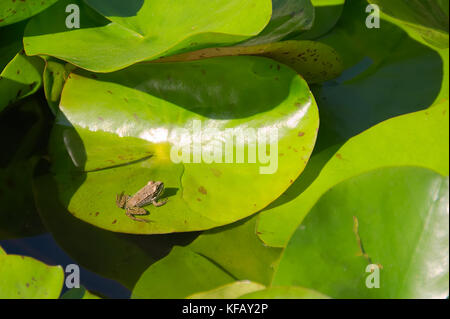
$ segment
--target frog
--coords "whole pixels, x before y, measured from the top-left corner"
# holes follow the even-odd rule
[[[120,208],[125,209],[126,215],[130,218],[135,221],[144,222],[150,222],[144,219],[135,217],[134,215],[145,215],[149,213],[143,207],[149,204],[153,204],[156,208],[162,206],[167,203],[167,200],[159,201],[159,197],[163,194],[164,190],[164,183],[160,181],[149,181],[146,186],[139,190],[136,194],[132,196],[124,195],[124,191],[120,194],[116,195],[116,205]]]

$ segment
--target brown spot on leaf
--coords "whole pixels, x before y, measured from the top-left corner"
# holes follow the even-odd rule
[[[117,220],[114,220],[112,223],[112,224],[116,224]]]
[[[343,159],[342,155],[338,153],[337,155],[336,153],[336,157],[341,160]]]
[[[199,187],[198,191],[204,195],[208,194],[207,193],[207,190],[202,186],[200,187]]]
[[[303,132],[299,132],[298,135],[300,137],[302,137],[306,134]]]
[[[211,170],[214,176],[219,177],[223,174],[222,173],[220,170],[213,168],[211,168]]]

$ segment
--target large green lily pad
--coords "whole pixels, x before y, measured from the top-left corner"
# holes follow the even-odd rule
[[[354,177],[332,188],[319,200],[290,240],[281,259],[272,285],[297,285],[317,290],[334,298],[444,298],[448,296],[449,284],[449,259],[448,255],[449,217],[448,213],[449,201],[449,190],[448,177],[444,177],[428,169],[412,167],[397,167],[380,169]],[[366,283],[379,284],[378,289]]]
[[[32,258],[23,256],[0,254],[0,298],[5,299],[57,299],[62,289],[64,280],[64,274],[63,269],[59,266],[49,266]]]
[[[228,45],[243,41],[260,33],[269,22],[272,10],[271,0],[250,0],[246,1],[236,0],[193,0],[179,1],[175,0],[127,1],[127,7],[120,1],[86,0],[88,5],[110,20],[106,20],[77,0],[61,0],[54,6],[33,18],[27,26],[24,39],[24,45],[28,55],[42,54],[56,57],[88,70],[99,72],[111,72],[141,61],[179,52],[193,50],[216,45]],[[71,3],[80,5],[81,29],[67,29],[65,7]]]
[[[391,119],[380,124],[351,139],[343,145],[328,148],[312,157],[306,170],[291,188],[265,211],[259,215],[258,232],[263,241],[272,246],[284,247],[292,234],[315,203],[327,190],[341,181],[376,168],[394,166],[419,166],[432,169],[444,175],[448,175],[449,169],[449,126],[448,101],[429,109]]]
[[[159,64],[142,64],[109,75],[70,74],[62,94],[59,114],[51,139],[51,151],[54,164],[53,168],[59,187],[62,202],[74,216],[99,227],[118,232],[149,234],[203,230],[231,223],[257,212],[274,200],[292,184],[302,171],[314,146],[318,125],[318,117],[316,105],[305,81],[292,70],[269,59],[254,57],[224,57],[191,62]],[[200,143],[203,151],[210,150],[214,143],[220,142],[220,134],[209,128],[242,130],[247,129],[271,131],[272,138],[276,137],[275,127],[278,132],[278,150],[266,148],[266,154],[273,154],[272,168],[262,163],[260,154],[255,163],[208,163],[208,158],[200,163],[188,162],[175,164],[171,152],[172,148],[189,146],[193,125],[201,126],[202,140],[194,139]],[[150,180],[159,180],[165,182],[167,204],[159,208],[149,207],[149,223],[136,222],[127,217],[124,211],[116,206],[115,199],[118,193],[134,194]],[[248,155],[248,145],[241,139],[235,139],[233,154],[237,153],[236,148],[242,147]],[[248,184],[254,185],[249,192]]]

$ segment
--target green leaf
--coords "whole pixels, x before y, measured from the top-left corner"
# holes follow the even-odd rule
[[[59,266],[49,266],[34,259],[29,257],[14,255],[6,255],[0,254],[0,298],[5,299],[58,299],[64,282],[64,274],[63,269]]]
[[[134,289],[132,293],[132,298],[139,299],[179,299],[184,298],[198,291],[206,291],[231,282],[236,280],[208,259],[186,248],[180,247],[174,247],[169,256],[157,262],[144,272]]]
[[[191,62],[155,64],[141,64],[116,73],[105,75],[70,75],[62,95],[59,115],[51,139],[51,150],[56,177],[62,202],[74,216],[99,227],[118,232],[149,234],[194,231],[225,225],[244,218],[260,210],[278,197],[302,173],[314,145],[318,127],[318,115],[314,100],[305,81],[292,70],[269,59],[256,57],[224,57]],[[194,124],[201,127],[203,153],[211,148],[218,133],[208,128],[243,130],[248,128],[268,130],[276,126],[278,133],[277,150],[271,148],[273,162],[262,164],[260,154],[256,163],[210,164],[206,162],[175,164],[170,155],[172,147],[181,147],[181,142],[189,144]],[[115,202],[116,196],[122,192],[132,195],[144,186],[150,180],[164,181],[168,204],[157,208],[149,208],[151,223],[137,222],[128,218]],[[239,145],[248,156],[248,144],[242,139],[235,139],[233,155]],[[249,193],[248,183],[255,185]]]
[[[6,253],[0,245],[0,256],[2,254],[6,255]]]
[[[264,242],[272,246],[284,247],[291,235],[320,196],[331,187],[344,180],[361,173],[381,167],[394,166],[419,166],[432,169],[444,175],[448,175],[449,169],[449,113],[448,101],[439,105],[427,110],[394,118],[384,122],[351,139],[342,146],[334,146],[314,155],[311,159],[306,170],[291,188],[265,211],[259,215],[258,231]]]
[[[158,281],[161,286],[171,286],[173,279],[173,273],[190,271],[190,279],[179,279],[178,284],[190,290],[189,295],[203,293],[203,278],[202,269],[189,269],[189,262],[193,254],[206,258],[214,267],[218,267],[223,273],[218,277],[229,276],[236,280],[253,282],[249,286],[244,283],[234,285],[229,282],[220,289],[221,284],[213,281],[207,290],[209,294],[225,294],[229,296],[238,290],[250,287],[254,287],[258,284],[268,285],[273,277],[275,267],[282,249],[267,247],[256,235],[256,216],[243,221],[204,232],[196,240],[182,249],[188,252],[181,256],[176,264],[169,261],[173,259],[172,253],[161,261],[165,266],[165,273],[158,273]],[[159,287],[152,284],[145,273],[138,282],[139,290],[144,291],[149,295],[157,296]],[[154,264],[145,272],[154,275]],[[177,295],[177,298],[185,298],[187,295]]]
[[[59,0],[8,0],[3,0],[0,4],[0,27],[15,23],[26,19],[35,15],[49,7]]]
[[[252,292],[265,289],[265,286],[260,284],[249,281],[236,281],[236,282],[215,288],[211,290],[204,292],[196,293],[185,298],[188,299],[235,299],[240,297],[240,296],[248,294]]]
[[[312,5],[310,0],[272,0],[273,10],[271,20],[264,30],[257,36],[243,43],[242,45],[247,46],[277,42],[292,33],[297,32],[301,32],[305,30],[309,30],[313,25],[314,19],[314,8]]]
[[[449,290],[448,250],[449,224],[449,188],[448,179],[428,169],[412,167],[397,167],[380,169],[354,177],[335,186],[322,196],[297,230],[286,247],[273,281],[273,285],[299,285],[316,290],[336,298],[447,298]],[[379,288],[368,289],[367,283],[376,285],[379,281]],[[376,265],[378,270],[368,271],[368,265]]]
[[[427,42],[439,48],[449,48],[449,37],[448,33],[449,27],[449,5],[448,1],[432,0],[422,1],[424,0],[399,0],[395,1],[385,0],[368,0],[370,3],[378,5],[382,11],[392,18],[401,23],[407,28],[420,35]]]
[[[86,3],[110,20],[110,22],[95,16],[91,9],[81,5],[80,0],[61,0],[54,6],[32,19],[25,30],[24,45],[28,55],[44,54],[62,59],[82,68],[98,72],[109,72],[121,69],[140,61],[157,58],[166,55],[220,45],[230,45],[247,39],[260,33],[268,23],[271,15],[271,0],[250,0],[246,1],[236,0],[194,0],[178,1],[174,0],[128,1],[126,7],[119,1],[87,0]],[[67,29],[65,7],[69,3],[80,4],[81,29]]]
[[[73,288],[69,290],[62,295],[60,299],[102,299],[89,291],[84,287],[82,286],[79,288]]]
[[[264,56],[285,64],[295,70],[298,74],[302,75],[309,84],[318,83],[333,79],[340,75],[343,69],[342,59],[335,50],[330,47],[319,42],[307,41],[285,41],[281,42],[253,46],[217,48],[210,48],[168,57],[160,59],[154,62],[190,61],[207,58],[223,56],[254,55]]]
[[[42,79],[41,75],[43,71],[44,65],[43,61],[37,57],[29,57],[25,55],[23,51],[21,51],[11,61],[0,74],[0,112],[7,106],[36,92],[40,87],[42,83]]]
[[[313,290],[307,289],[301,287],[289,286],[284,287],[270,287],[266,289],[256,291],[240,296],[240,299],[330,299],[326,296]]]

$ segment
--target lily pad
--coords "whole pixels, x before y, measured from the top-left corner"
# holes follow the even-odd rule
[[[50,6],[57,2],[59,0],[22,0],[18,1],[14,0],[5,0],[0,3],[0,27],[1,27],[21,21],[33,16],[46,9]]]
[[[339,76],[343,70],[343,63],[341,58],[335,50],[328,46],[319,42],[307,41],[285,41],[281,42],[252,46],[216,48],[210,48],[159,59],[156,62],[192,61],[206,58],[224,56],[255,55],[264,56],[285,64],[304,77],[309,84],[324,82],[335,78]]]
[[[292,70],[269,59],[256,57],[225,57],[189,62],[154,64],[140,64],[119,72],[107,75],[71,74],[65,85],[60,102],[60,110],[51,139],[51,150],[61,201],[73,215],[98,227],[118,232],[149,234],[203,230],[228,224],[246,217],[262,209],[284,192],[302,172],[313,149],[318,128],[318,114],[314,100],[305,81]],[[122,192],[133,195],[150,180],[163,181],[166,187],[167,204],[157,208],[149,208],[148,224],[129,219],[115,203],[116,195]],[[262,137],[270,131],[274,147],[266,148],[265,153],[274,160],[264,161],[264,147],[260,138],[259,154],[255,163],[248,160],[249,147],[245,139],[237,138],[233,144],[233,160],[241,147],[245,154],[244,163],[220,163],[220,158],[209,164],[208,154],[216,143],[220,143],[220,133],[227,129],[243,134],[252,129],[247,140],[255,141],[257,129]],[[173,154],[199,141],[202,149],[196,156],[202,155],[201,162],[196,164],[193,156],[177,164]],[[248,188],[249,183],[254,185],[250,193]],[[199,131],[203,137],[197,140]]]
[[[272,285],[297,285],[317,290],[332,297],[341,298],[447,298],[449,291],[449,259],[448,255],[449,219],[449,180],[428,169],[412,167],[399,167],[379,169],[354,177],[335,186],[322,196],[297,230],[289,242],[281,259]]]
[[[432,169],[444,175],[448,175],[449,169],[449,130],[448,101],[431,109],[395,118],[382,123],[351,139],[341,146],[331,147],[313,156],[310,161],[307,169],[291,188],[276,202],[268,209],[259,215],[258,233],[265,243],[272,246],[285,247],[291,235],[321,195],[334,185],[353,176],[378,168],[392,166],[419,166]]]
[[[266,289],[256,291],[240,296],[240,299],[329,299],[329,297],[322,294],[313,290],[300,287],[290,286],[285,287],[270,287]]]
[[[24,42],[25,49],[28,55],[49,55],[69,62],[82,68],[97,72],[109,72],[121,69],[143,60],[154,59],[164,55],[221,45],[230,45],[243,41],[260,33],[269,22],[272,11],[271,0],[219,0],[215,1],[203,0],[170,1],[164,0],[142,1],[137,0],[129,1],[125,7],[121,1],[86,0],[86,3],[111,21],[95,16],[91,9],[86,7],[78,0],[61,0],[54,6],[31,19],[25,31]],[[80,5],[81,25],[80,29],[67,29],[65,7],[71,3]]]
[[[29,257],[14,255],[6,255],[0,254],[0,298],[5,299],[57,299],[62,289],[64,280],[64,274],[63,269],[59,266],[49,266],[39,261]]]
[[[236,282],[229,284],[213,289],[209,291],[197,293],[186,297],[186,299],[235,299],[243,295],[248,294],[252,292],[265,289],[266,287],[263,285],[249,281],[236,281]]]
[[[137,299],[177,299],[184,298],[198,291],[206,291],[231,282],[236,280],[208,259],[186,248],[180,247],[174,247],[170,255],[162,260],[157,262],[144,272],[134,289],[132,294],[132,298]]]

